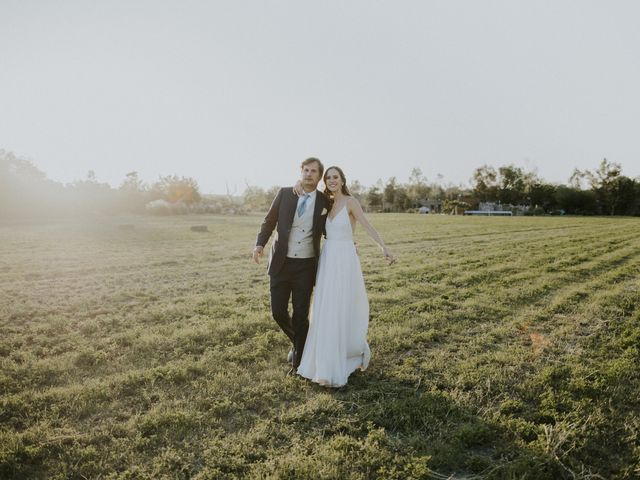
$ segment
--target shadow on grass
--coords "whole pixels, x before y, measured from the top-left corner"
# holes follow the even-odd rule
[[[428,390],[387,376],[381,373],[357,372],[350,377],[350,385],[335,392],[334,397],[345,404],[351,415],[356,417],[361,425],[382,429],[396,454],[400,456],[428,458],[429,473],[426,478],[527,478],[554,479],[573,478],[570,472],[555,458],[541,449],[528,447],[514,432],[497,423],[484,420],[476,413],[460,406],[446,391],[433,388]],[[525,436],[536,436],[530,429],[525,428],[521,433]],[[321,387],[313,387],[321,391]]]

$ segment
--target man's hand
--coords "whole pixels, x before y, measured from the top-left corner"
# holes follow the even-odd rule
[[[293,189],[294,194],[300,197],[301,195],[302,197],[305,193],[301,180],[298,180],[294,186]]]
[[[261,246],[256,246],[255,248],[254,246],[252,257],[255,262],[258,263],[263,254],[263,247]]]

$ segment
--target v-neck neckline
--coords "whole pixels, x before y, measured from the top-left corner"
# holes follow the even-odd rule
[[[331,222],[333,222],[338,215],[347,207],[346,202],[339,211],[332,217],[329,215],[328,217]]]

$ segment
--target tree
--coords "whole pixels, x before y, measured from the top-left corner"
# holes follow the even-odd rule
[[[396,177],[391,177],[388,181],[384,188],[383,195],[383,200],[384,202],[383,207],[385,211],[390,210],[393,208],[394,201],[396,193],[397,184]]]
[[[412,202],[409,196],[408,196],[406,187],[400,184],[395,190],[395,194],[394,194],[392,210],[397,212],[406,210],[412,207]]]
[[[350,194],[359,201],[363,208],[366,206],[366,192],[364,186],[357,180],[353,180],[348,187]]]
[[[568,214],[581,215],[586,215],[595,214],[597,210],[596,194],[591,190],[584,190],[564,185],[558,185],[556,189],[554,197],[556,207]]]
[[[175,175],[168,176],[160,177],[160,180],[153,185],[152,190],[156,198],[161,198],[171,203],[181,202],[190,205],[202,201],[197,182],[193,178],[187,177],[179,177]]]
[[[576,189],[584,189],[583,185],[585,181],[586,176],[585,172],[582,171],[576,168],[575,167],[569,179],[569,185]]]
[[[409,182],[406,189],[408,197],[410,201],[410,208],[415,208],[420,205],[420,201],[428,198],[431,193],[431,189],[427,183],[427,179],[423,174],[421,169],[417,167],[413,168],[409,177]]]
[[[640,198],[638,194],[640,190],[640,182],[636,182],[632,179],[621,175],[613,180],[610,186],[610,199],[609,197],[611,215],[636,215],[640,214]]]
[[[383,209],[387,212],[391,211],[394,212],[403,211],[412,207],[412,202],[407,193],[407,188],[403,185],[397,183],[396,177],[391,177],[388,181],[384,188],[383,195]]]
[[[383,206],[383,195],[381,192],[379,187],[374,185],[367,191],[366,196],[368,208],[373,211],[380,211]]]
[[[616,207],[616,185],[618,185],[618,180],[621,175],[621,166],[616,163],[609,163],[605,157],[595,172],[588,171],[584,172],[586,177],[589,181],[592,189],[595,192],[598,204],[598,209],[600,213],[614,215]]]
[[[47,179],[46,174],[37,168],[31,161],[18,157],[10,151],[0,150],[0,217],[36,216],[53,214],[57,207],[56,194],[62,189],[62,185]]]
[[[474,171],[472,180],[474,193],[480,201],[484,202],[497,200],[498,194],[497,174],[494,168],[487,165],[483,165]]]
[[[139,179],[137,171],[132,171],[127,173],[125,179],[118,189],[124,192],[143,192],[147,191],[147,188],[143,181]]]
[[[554,185],[545,183],[541,181],[538,181],[530,186],[529,193],[529,205],[535,209],[542,209],[543,212],[548,213],[557,208],[556,195],[556,191],[557,187]]]
[[[46,181],[48,176],[31,162],[32,161],[18,157],[13,153],[0,148],[0,173],[4,174],[0,178],[6,178],[10,175],[26,178],[33,180]]]
[[[504,204],[520,205],[530,203],[528,194],[533,186],[538,180],[535,172],[526,172],[521,168],[513,165],[505,166],[499,168],[499,181],[498,200]]]
[[[76,180],[66,188],[67,198],[75,199],[73,210],[74,213],[114,213],[118,208],[117,201],[117,192],[107,183],[99,182],[95,173],[93,170],[88,170],[86,180]]]
[[[133,212],[143,212],[149,200],[149,190],[145,183],[138,177],[138,172],[132,171],[127,173],[125,179],[118,189],[120,200],[122,210]]]
[[[274,187],[266,191],[258,186],[251,186],[247,184],[247,187],[243,193],[244,205],[249,211],[267,211],[269,208],[278,191],[279,187]]]

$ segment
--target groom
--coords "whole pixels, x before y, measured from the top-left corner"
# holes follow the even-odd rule
[[[272,245],[268,268],[270,279],[271,305],[273,318],[292,342],[292,373],[300,363],[309,326],[308,318],[312,291],[315,283],[317,264],[320,251],[320,239],[324,231],[329,204],[325,195],[316,189],[325,169],[319,159],[311,157],[301,163],[301,182],[305,195],[298,197],[291,187],[281,188],[277,194],[260,228],[253,253],[253,259],[257,263],[263,254],[263,250],[275,227],[277,233]],[[293,313],[289,315],[289,301],[291,297]]]

